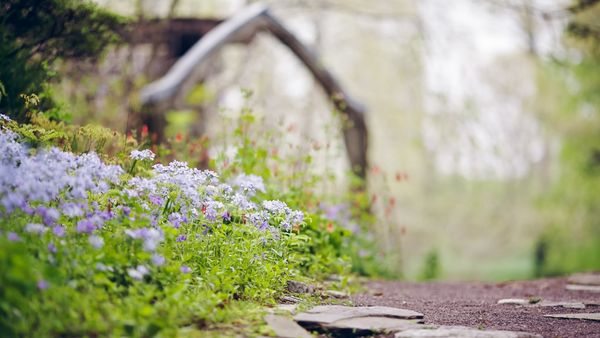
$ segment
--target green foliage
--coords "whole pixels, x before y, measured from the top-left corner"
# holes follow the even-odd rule
[[[27,103],[22,99],[21,94],[29,95],[37,94],[39,98],[39,108],[54,118],[62,119],[66,118],[56,107],[48,82],[57,76],[52,69],[53,62],[60,58],[76,58],[83,59],[97,57],[108,44],[117,40],[116,32],[122,25],[124,19],[98,8],[90,2],[75,0],[7,0],[0,7],[0,110],[19,121],[27,121]]]
[[[420,278],[423,280],[434,280],[440,277],[440,260],[439,255],[437,250],[433,249],[428,252],[428,253],[425,257]]]
[[[164,233],[164,239],[154,253],[148,252],[141,241],[133,239],[125,230],[148,227],[152,224],[146,214],[148,200],[143,197],[127,197],[125,181],[133,175],[150,178],[149,161],[133,161],[125,155],[136,145],[121,135],[96,126],[77,127],[50,120],[42,115],[35,115],[29,125],[0,120],[0,124],[18,133],[23,141],[34,147],[31,151],[50,146],[83,153],[93,151],[104,152],[103,157],[129,170],[122,183],[113,185],[106,193],[88,193],[87,199],[96,212],[113,212],[116,216],[105,221],[103,227],[93,232],[104,241],[98,248],[91,245],[89,236],[76,230],[80,218],[61,215],[56,222],[65,228],[66,234],[58,238],[51,226],[43,233],[23,231],[27,224],[45,222],[40,215],[20,210],[7,214],[0,205],[0,329],[10,337],[44,336],[125,336],[137,337],[186,335],[203,336],[205,330],[236,321],[237,325],[248,325],[244,332],[260,330],[261,306],[272,304],[284,293],[287,280],[325,277],[333,273],[346,276],[349,268],[344,246],[351,240],[350,231],[325,219],[318,209],[305,214],[305,222],[297,225],[289,232],[265,232],[248,223],[242,213],[232,212],[231,219],[214,222],[196,221],[183,224],[177,228],[170,226],[168,216],[182,207],[175,202],[181,192],[175,189],[164,204],[156,208],[157,224]],[[289,198],[288,204],[293,207],[314,203],[315,197],[301,187],[283,189],[268,167],[251,158],[251,152],[238,153],[236,161],[253,163],[244,168],[270,177],[267,190],[256,197],[256,201]],[[130,269],[143,264],[149,266],[150,272],[138,279],[132,277]],[[166,263],[154,265],[149,264],[155,253],[164,258]],[[61,202],[53,200],[43,207],[61,208]],[[224,178],[231,177],[239,171],[232,166]],[[132,209],[127,213],[122,212],[124,205]],[[182,267],[189,268],[189,273],[182,273]],[[17,239],[10,239],[11,234],[19,234]],[[32,203],[31,207],[36,208],[42,204]],[[181,234],[188,235],[182,241]]]
[[[560,65],[548,65],[542,74],[548,74],[539,82],[561,94],[554,97],[549,105],[555,105],[547,111],[548,125],[562,140],[559,179],[553,187],[551,197],[544,200],[544,209],[548,217],[548,225],[536,244],[534,250],[535,274],[539,276],[563,274],[583,270],[600,270],[600,212],[598,208],[600,201],[600,97],[598,90],[600,83],[600,36],[598,32],[597,19],[600,12],[600,7],[596,6],[583,6],[581,11],[572,17],[567,33],[572,39],[571,44],[582,52],[583,58],[580,62],[574,63],[567,62]]]

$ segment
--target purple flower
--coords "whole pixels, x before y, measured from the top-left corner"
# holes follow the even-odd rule
[[[182,242],[186,240],[187,238],[188,237],[184,234],[181,234],[183,235],[179,235],[176,239],[176,242]]]
[[[51,208],[47,208],[43,206],[38,206],[40,207],[36,208],[36,213],[42,217],[43,221],[44,224],[49,225],[53,225],[60,216],[60,214],[57,209]]]
[[[182,265],[180,268],[181,273],[182,273],[186,274],[191,273],[192,269],[185,265]]]
[[[127,207],[128,206],[123,206],[122,209],[122,211],[125,216],[129,216],[130,212],[131,212],[131,208]]]
[[[168,217],[169,222],[172,224],[174,228],[178,228],[182,225],[180,224],[187,222],[187,219],[177,212],[173,212],[175,213],[171,213]]]
[[[10,232],[7,234],[7,238],[9,241],[13,241],[13,242],[21,240],[20,239],[20,237],[14,232]]]
[[[263,221],[263,223],[259,226],[259,230],[263,231],[267,229],[269,225],[267,221]]]
[[[49,283],[46,281],[42,279],[40,279],[39,281],[38,279],[37,285],[38,289],[43,290],[48,289],[49,287]]]
[[[128,229],[124,232],[130,237],[134,239],[140,239],[144,241],[143,246],[144,250],[150,252],[155,251],[158,245],[163,239],[163,234],[159,230],[152,228],[142,228],[138,229]]]
[[[94,223],[91,219],[87,218],[79,221],[78,222],[76,227],[76,231],[80,233],[85,233],[89,234],[93,232],[94,231],[96,227]]]
[[[232,183],[233,186],[237,186],[241,192],[247,196],[251,197],[255,195],[257,191],[265,192],[265,188],[263,180],[260,176],[254,175],[249,175],[241,174],[235,178]]]
[[[60,225],[57,225],[52,228],[52,233],[58,237],[64,237],[66,234],[66,230],[64,226]]]
[[[25,231],[29,233],[43,234],[44,233],[48,230],[47,229],[44,225],[37,223],[30,223],[25,226]]]
[[[57,251],[57,249],[54,243],[50,242],[52,243],[49,243],[47,247],[49,252],[53,253],[56,253]]]
[[[62,213],[66,216],[70,218],[83,216],[84,214],[85,209],[82,204],[78,203],[73,203],[69,202],[67,203],[63,203],[61,206]]]
[[[159,206],[161,206],[163,202],[163,200],[160,196],[154,195],[149,195],[148,198],[152,204]]]
[[[156,266],[162,266],[165,262],[166,260],[164,256],[157,254],[153,254],[152,257],[152,263]]]
[[[91,235],[88,239],[88,241],[93,247],[97,249],[101,248],[104,244],[104,239],[96,235]]]
[[[224,222],[231,222],[232,218],[231,219],[231,214],[227,211],[225,211],[221,216]]]

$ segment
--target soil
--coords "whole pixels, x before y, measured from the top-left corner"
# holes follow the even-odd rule
[[[545,337],[600,337],[600,321],[548,318],[543,315],[552,314],[590,312],[600,312],[600,293],[565,290],[566,278],[545,279],[497,283],[441,282],[416,283],[391,281],[372,281],[367,283],[368,292],[352,296],[355,306],[366,306],[381,305],[409,309],[423,313],[426,324],[465,326],[482,329],[521,331],[540,334]],[[598,305],[587,305],[585,309],[580,309],[557,307],[544,307],[533,305],[519,305],[497,304],[498,300],[508,298],[540,299],[547,301],[569,301],[592,302]]]

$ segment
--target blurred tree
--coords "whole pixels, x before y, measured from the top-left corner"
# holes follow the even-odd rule
[[[600,270],[600,264],[600,176],[600,90],[600,19],[600,0],[578,0],[566,10],[572,14],[566,29],[566,37],[569,44],[580,56],[574,61],[568,60],[561,63],[558,72],[552,72],[552,76],[563,74],[563,82],[555,92],[557,103],[550,126],[558,132],[562,140],[562,146],[560,162],[560,175],[555,187],[552,201],[547,207],[550,222],[549,227],[539,240],[536,251],[536,275],[552,275],[584,270]],[[552,80],[547,77],[541,81],[548,83]]]
[[[51,108],[55,107],[48,84],[56,75],[52,70],[52,65],[58,58],[76,58],[83,59],[97,57],[109,43],[117,41],[118,36],[116,33],[122,26],[124,19],[97,7],[87,1],[73,0],[5,0],[0,5],[0,110],[20,121],[26,120],[27,109],[25,100],[20,96],[35,94],[39,96],[39,109],[52,111]],[[55,118],[58,111],[54,110]]]

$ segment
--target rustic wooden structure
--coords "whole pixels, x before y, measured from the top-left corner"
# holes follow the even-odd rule
[[[319,83],[334,105],[344,118],[343,132],[345,144],[353,172],[362,179],[366,178],[368,137],[367,129],[364,116],[365,108],[352,99],[330,72],[323,66],[312,52],[305,46],[276,18],[269,11],[267,6],[260,4],[255,4],[247,8],[235,16],[220,23],[200,37],[198,41],[181,56],[163,77],[151,83],[142,89],[140,97],[143,105],[143,112],[148,118],[148,125],[150,129],[159,127],[162,123],[159,119],[164,118],[162,112],[169,106],[176,95],[185,95],[185,91],[191,87],[186,83],[193,79],[194,70],[212,54],[224,45],[235,42],[246,42],[259,32],[263,31],[271,33],[292,51],[303,63]],[[161,138],[162,130],[154,130]]]

